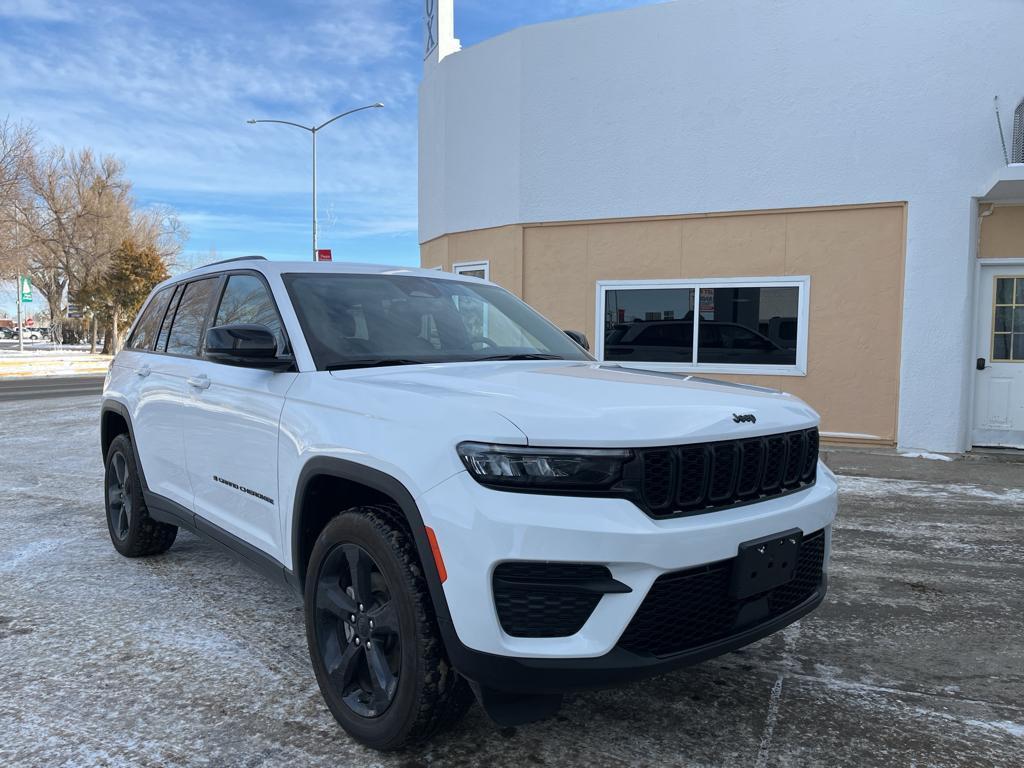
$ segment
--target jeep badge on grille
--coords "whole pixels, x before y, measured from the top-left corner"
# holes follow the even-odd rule
[[[736,423],[742,423],[747,422],[752,423],[756,423],[756,416],[753,414],[737,414],[733,413],[733,421]]]

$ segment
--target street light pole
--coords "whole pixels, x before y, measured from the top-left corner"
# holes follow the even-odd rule
[[[378,102],[373,104],[355,108],[339,114],[316,126],[307,126],[289,121],[270,119],[248,119],[247,124],[266,123],[278,123],[300,128],[310,133],[312,138],[312,241],[313,251],[312,256],[313,260],[317,261],[318,218],[317,211],[317,166],[316,143],[317,133],[328,125],[343,117],[365,110],[384,107],[383,103]]]
[[[317,260],[318,221],[317,206],[317,167],[316,144],[317,131],[315,129],[311,131],[312,139],[312,235],[313,261]]]

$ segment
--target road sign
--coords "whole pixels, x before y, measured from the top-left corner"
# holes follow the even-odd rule
[[[331,249],[316,249],[316,261],[332,262],[332,253]]]
[[[20,299],[22,303],[31,303],[33,299],[32,292],[32,285],[30,277],[26,276],[19,276],[19,283]]]
[[[31,316],[29,316],[25,319],[24,324],[26,327],[30,327],[34,326],[34,318]]]

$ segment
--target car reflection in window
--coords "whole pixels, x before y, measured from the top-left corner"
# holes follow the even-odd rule
[[[605,360],[633,360],[637,361],[691,363],[693,359],[693,322],[689,320],[655,320],[616,324],[607,332],[605,346]],[[701,363],[747,365],[794,365],[796,361],[795,342],[791,348],[787,348],[758,331],[746,327],[738,323],[702,320],[699,324],[699,333],[697,361]]]

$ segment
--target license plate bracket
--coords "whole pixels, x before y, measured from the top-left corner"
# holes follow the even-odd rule
[[[730,592],[733,598],[742,599],[777,588],[791,581],[794,577],[803,534],[800,529],[794,528],[789,530],[741,543],[734,564]]]

